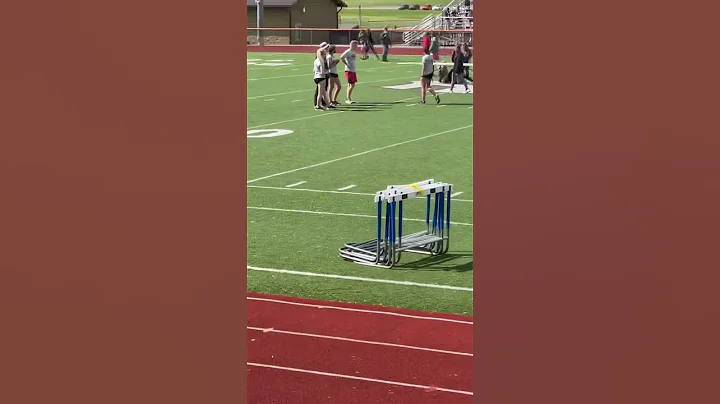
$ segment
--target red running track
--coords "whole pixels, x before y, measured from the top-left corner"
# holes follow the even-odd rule
[[[472,403],[472,318],[416,312],[378,307],[314,301],[276,296],[248,294],[248,395],[250,404],[279,403],[418,403]]]

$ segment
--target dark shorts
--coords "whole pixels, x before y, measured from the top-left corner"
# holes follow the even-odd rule
[[[340,77],[339,76],[338,74],[334,73],[329,73],[329,77],[336,78]]]
[[[431,74],[424,75],[423,74],[422,79],[424,79],[428,81],[432,81],[433,77],[434,77],[434,73],[429,73]]]
[[[316,84],[318,84],[327,80],[327,78],[314,78],[315,85]]]

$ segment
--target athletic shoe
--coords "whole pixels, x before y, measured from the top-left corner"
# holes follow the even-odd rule
[[[419,101],[418,104],[424,105],[426,103],[423,101]]]
[[[472,92],[469,90],[465,90],[465,94],[469,94]]]
[[[437,104],[441,103],[440,102],[440,99],[439,95],[435,95],[435,99]]]
[[[348,99],[348,100],[345,101],[346,104],[351,104],[355,103],[353,101]]]

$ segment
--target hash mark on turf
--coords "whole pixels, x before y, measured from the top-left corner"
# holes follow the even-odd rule
[[[463,193],[461,190],[460,192],[456,192],[452,194],[451,195],[452,198],[456,197],[457,196],[458,196]]]
[[[295,187],[299,185],[301,185],[307,182],[305,181],[302,181],[292,184],[286,186],[286,188],[290,188]]]
[[[440,105],[436,107],[441,108],[448,106],[446,105]]]
[[[273,98],[264,100],[266,102],[270,101],[274,101],[274,99]]]
[[[344,191],[352,188],[356,186],[357,185],[352,184],[338,189],[336,190],[340,191]]]
[[[294,101],[290,101],[293,102],[300,102],[304,100],[292,100]]]

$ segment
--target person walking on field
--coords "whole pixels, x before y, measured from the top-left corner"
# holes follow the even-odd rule
[[[381,35],[380,40],[381,43],[383,47],[382,61],[384,62],[388,62],[388,59],[389,49],[391,45],[391,35],[389,31],[387,26],[385,26]]]
[[[432,79],[434,74],[434,62],[429,49],[425,48],[423,49],[424,55],[421,60],[422,64],[421,79],[421,95],[420,104],[425,104],[426,98],[426,92],[430,92],[434,96],[436,103],[440,104],[440,99],[431,86]]]
[[[457,45],[455,53],[454,51],[453,68],[453,79],[450,87],[450,91],[452,94],[455,84],[462,84],[465,88],[465,92],[466,94],[470,92],[467,84],[464,77],[465,72],[464,63],[464,56],[461,46]]]

